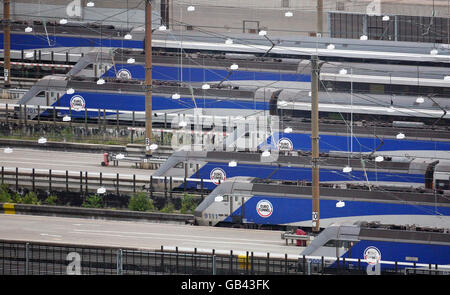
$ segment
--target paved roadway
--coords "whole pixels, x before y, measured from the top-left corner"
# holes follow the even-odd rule
[[[160,249],[161,245],[168,247],[174,247],[178,246],[180,250],[197,248],[202,249],[213,249],[227,251],[232,250],[236,253],[248,251],[259,252],[263,255],[268,252],[281,254],[298,255],[301,248],[286,245],[279,231],[270,231],[235,229],[139,222],[112,221],[23,215],[0,215],[0,239],[7,239],[29,241],[68,243],[87,245],[130,247],[148,249]],[[7,167],[11,167],[62,170],[149,175],[154,171],[131,168],[131,163],[124,162],[118,167],[102,167],[100,164],[102,160],[103,154],[52,151],[14,148],[12,154],[6,154],[0,148],[0,165]]]
[[[17,148],[13,148],[13,153],[9,154],[4,153],[4,147],[0,147],[0,166],[10,167],[44,169],[78,171],[89,172],[93,172],[129,174],[133,174],[149,176],[154,172],[151,170],[147,170],[134,168],[134,164],[130,162],[119,162],[119,166],[115,167],[112,166],[106,167],[100,165],[103,160],[103,153],[86,153],[76,152],[54,151],[33,149]]]
[[[198,248],[199,252],[215,249],[219,253],[227,253],[231,250],[238,255],[247,251],[264,256],[270,251],[272,257],[279,256],[284,257],[285,252],[290,257],[295,258],[303,249],[292,245],[286,246],[280,231],[256,230],[195,226],[140,222],[98,220],[24,215],[6,215],[0,214],[0,239],[5,239],[34,242],[42,242],[65,243],[71,244],[138,248],[148,250],[158,250],[163,246],[167,248],[179,247],[180,251]]]

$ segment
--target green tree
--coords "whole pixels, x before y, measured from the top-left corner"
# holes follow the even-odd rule
[[[40,202],[37,197],[36,193],[32,192],[29,192],[22,198],[21,203],[25,204],[40,205]]]
[[[56,205],[56,203],[58,199],[59,198],[55,195],[51,195],[47,197],[45,201],[46,204],[49,205]]]
[[[62,130],[61,131],[61,136],[66,140],[71,141],[73,139],[74,135],[73,131],[71,127],[66,127]]]
[[[23,203],[23,198],[20,194],[16,192],[12,192],[11,198],[11,202],[14,203]]]
[[[160,210],[160,212],[165,213],[173,213],[175,210],[175,208],[173,204],[172,203],[168,203],[167,205]]]
[[[130,210],[135,211],[143,211],[141,212],[148,211],[154,211],[155,209],[153,202],[147,197],[146,193],[142,192],[138,192],[140,193],[135,193],[130,199],[129,204],[128,206]]]
[[[102,208],[103,206],[103,201],[101,197],[96,194],[92,195],[90,195],[86,197],[85,201],[83,202],[82,207],[89,208]]]
[[[198,206],[198,201],[193,197],[195,196],[186,193],[183,198],[181,202],[181,204],[180,213],[185,214],[192,214],[197,206]]]
[[[0,203],[8,203],[12,202],[11,193],[10,195],[9,189],[7,184],[2,184],[0,187]]]

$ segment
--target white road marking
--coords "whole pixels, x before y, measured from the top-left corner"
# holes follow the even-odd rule
[[[58,238],[62,238],[62,236],[60,235],[56,235],[44,233],[41,233],[40,236],[46,236]]]
[[[236,246],[236,245],[257,246],[262,246],[263,244],[260,243],[244,242],[222,241],[218,240],[212,241],[209,239],[182,239],[175,237],[164,237],[164,240],[171,240],[180,242],[183,244],[188,244],[185,242],[197,243],[201,243],[228,244]],[[129,238],[140,239],[148,239],[155,240],[155,237],[143,236],[124,235],[120,234],[104,233],[93,233],[85,232],[81,234],[89,235],[102,236],[109,237],[124,238],[131,239]],[[264,248],[278,248],[282,245],[280,243],[270,242],[265,242],[264,244]],[[80,234],[80,232],[69,232],[71,233]],[[157,236],[157,234],[154,235]]]
[[[224,243],[245,244],[253,244],[257,243],[259,246],[261,243],[268,244],[274,244],[279,245],[279,242],[275,242],[268,240],[257,240],[241,239],[233,237],[228,238],[224,237],[202,236],[174,234],[154,233],[128,232],[111,231],[99,230],[81,230],[75,229],[73,233],[84,234],[88,234],[111,235],[120,237],[137,238],[153,238],[154,236],[158,236],[163,237],[169,239],[173,239],[180,240],[182,237],[184,241],[199,241],[194,239],[205,239],[209,241]],[[194,240],[189,240],[189,238],[193,239]],[[241,240],[243,242],[237,242]],[[254,243],[248,243],[249,241]],[[151,237],[144,237],[149,236]]]

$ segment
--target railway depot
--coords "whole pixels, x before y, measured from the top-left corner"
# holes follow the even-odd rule
[[[209,275],[316,274],[404,274],[449,275],[450,156],[449,115],[449,8],[447,1],[350,1],[330,0],[304,1],[151,1],[49,1],[5,0],[0,11],[3,15],[0,52],[2,97],[0,101],[0,153],[1,179],[0,274],[193,274]],[[180,289],[217,292],[219,284],[189,278]],[[228,281],[229,290],[266,288],[264,282],[256,280],[253,288],[245,281]],[[52,226],[54,222],[68,225],[66,229]]]

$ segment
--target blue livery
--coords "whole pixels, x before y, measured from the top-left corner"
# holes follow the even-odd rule
[[[450,246],[446,245],[441,245],[425,244],[401,242],[368,240],[362,240],[355,243],[351,249],[351,253],[347,251],[341,258],[359,258],[364,259],[364,251],[369,247],[375,247],[380,251],[382,261],[390,261],[405,262],[408,257],[414,257],[416,263],[446,265],[450,265]],[[395,266],[381,263],[381,269],[394,268]],[[405,267],[405,265],[400,264],[396,267],[400,269]],[[356,267],[356,262],[348,262],[351,263]],[[362,262],[362,265],[367,265],[367,262]]]
[[[184,82],[205,82],[222,81],[226,76],[228,81],[243,81],[247,80],[254,81],[278,81],[301,82],[311,82],[311,75],[281,73],[273,72],[261,72],[237,70],[232,72],[231,76],[228,76],[228,70],[212,69],[197,67],[183,67],[181,74],[180,67],[162,66],[155,65],[152,69],[152,78],[156,80],[171,81],[181,81],[181,76]],[[145,69],[143,65],[130,65],[118,64],[114,67],[112,67],[102,76],[107,77],[116,77],[116,73],[122,70],[128,71],[133,79],[141,80],[145,80]]]
[[[400,140],[396,139],[383,139],[384,143],[378,150],[379,152],[386,151],[417,150],[440,151],[450,151],[450,142],[423,140],[412,140],[404,139]],[[320,135],[319,146],[320,152],[341,151],[351,152],[350,136],[326,135]],[[276,149],[277,143],[273,142],[273,138],[288,138],[293,144],[293,150],[311,151],[311,134],[287,133],[277,133],[272,137],[268,137],[266,144]],[[374,151],[379,146],[381,142],[380,140],[374,137],[357,137],[353,136],[353,152],[358,153],[365,153]]]
[[[48,49],[66,47],[97,47],[116,48],[120,48],[143,49],[143,41],[112,39],[99,38],[81,37],[75,37],[57,36],[49,34],[48,39],[46,35],[23,34],[11,33],[11,50]],[[0,49],[4,48],[3,42],[0,45]],[[0,38],[3,40],[3,33],[1,33]]]
[[[305,247],[299,255],[307,257],[311,263],[316,264],[321,268],[322,261],[325,267],[353,270],[369,274],[381,274],[381,271],[403,270],[405,268],[413,268],[426,274],[430,271],[439,270],[440,274],[450,273],[450,234],[443,229],[426,229],[407,226],[403,227],[381,224],[377,224],[362,222],[351,224],[335,224],[326,228]],[[307,267],[301,258],[299,268]],[[340,257],[339,266],[336,259]],[[321,256],[325,259],[315,259]]]
[[[73,94],[64,94],[53,106],[69,107],[71,99],[75,96],[80,96],[84,99],[86,108],[112,110],[145,112],[145,96],[128,94],[84,92],[76,92]],[[269,103],[254,101],[246,101],[234,99],[222,100],[224,99],[196,98],[194,103],[191,97],[182,97],[178,100],[173,100],[172,98],[153,95],[153,111],[159,111],[182,110],[194,109],[195,107],[209,109],[238,109],[261,110],[268,110]],[[77,118],[84,118],[85,112],[72,110],[72,117]],[[96,112],[88,111],[88,117],[96,118],[99,114]],[[61,110],[60,114],[67,114],[69,110]],[[107,112],[106,115],[115,115],[115,112]]]
[[[247,222],[258,224],[284,225],[303,222],[311,222],[312,203],[310,198],[301,198],[277,197],[268,196],[255,195],[250,198],[244,205],[244,217]],[[450,207],[439,207],[420,205],[403,204],[383,203],[375,201],[345,201],[345,207],[341,208],[336,208],[336,200],[325,200],[321,199],[320,204],[321,215],[320,218],[324,223],[327,219],[336,218],[343,218],[352,217],[365,216],[400,215],[437,215],[450,217]],[[273,205],[273,213],[268,217],[261,217],[257,211],[257,203],[262,200],[267,200]],[[238,216],[242,216],[242,207],[238,207],[231,215]],[[233,222],[230,215],[223,221],[228,222]]]
[[[291,181],[305,180],[310,182],[312,178],[311,168],[295,167],[282,167],[262,165],[239,164],[235,167],[229,167],[227,163],[213,162],[209,162],[198,170],[198,178],[209,179],[212,171],[218,168],[222,169],[225,173],[225,177],[229,178],[237,176],[247,176],[265,179],[270,176],[270,179],[279,180],[293,180]],[[425,179],[423,174],[410,174],[379,172],[367,171],[367,177],[370,182],[376,181],[424,184]],[[333,169],[320,169],[319,175],[321,182],[337,182],[366,181],[366,177],[363,171],[359,171],[355,170],[350,173],[345,173],[341,170]],[[205,188],[213,189],[217,186],[213,183],[204,183]],[[198,182],[188,182],[188,187],[196,187]],[[197,173],[190,176],[192,178],[197,178]]]

